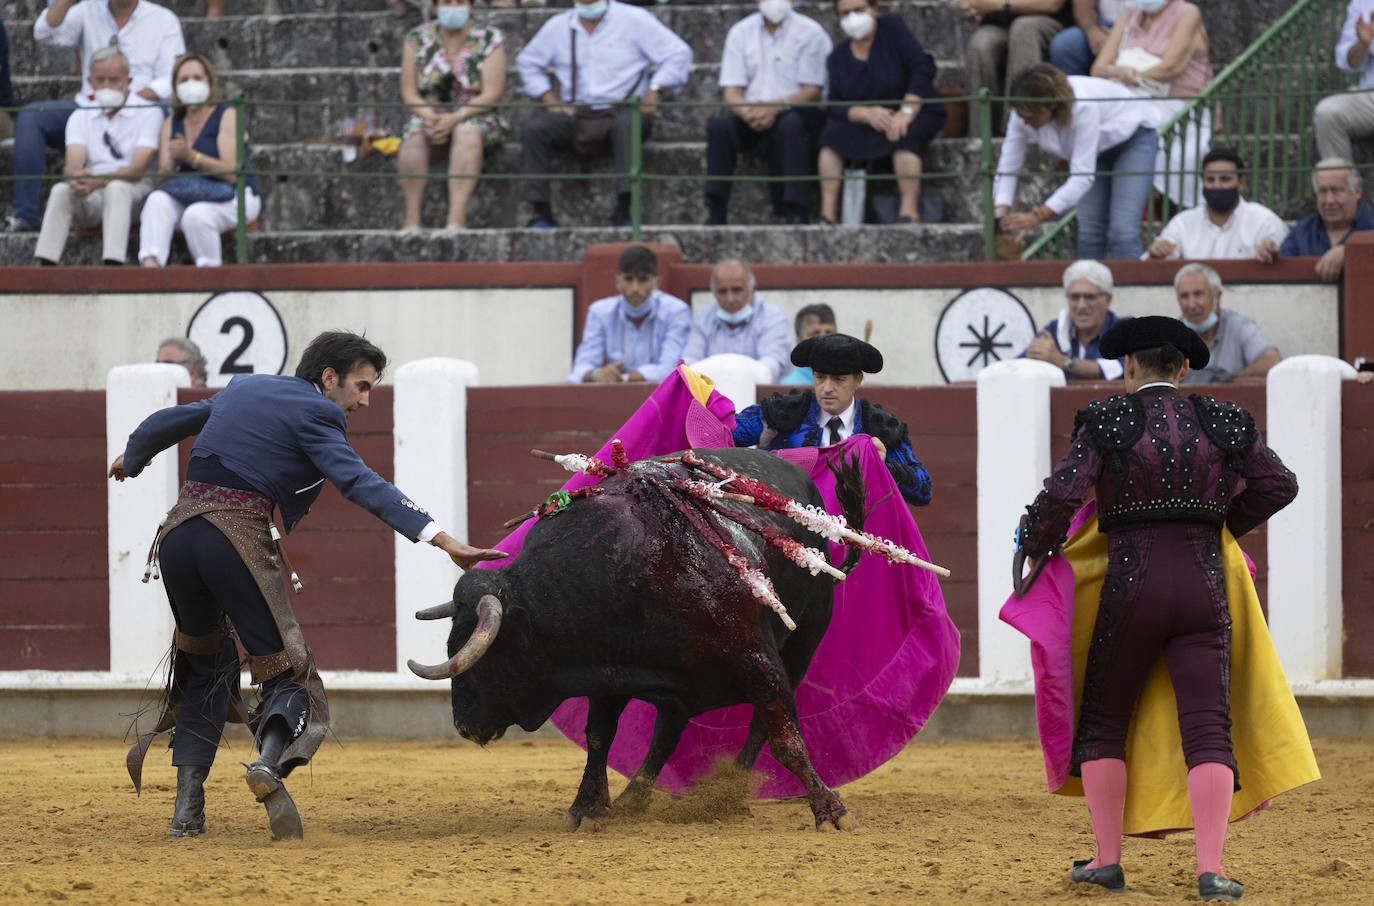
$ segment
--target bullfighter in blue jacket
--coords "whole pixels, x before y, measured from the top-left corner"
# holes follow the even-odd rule
[[[754,446],[769,450],[836,444],[856,433],[871,436],[903,496],[912,506],[928,505],[932,495],[931,477],[912,451],[907,426],[891,413],[855,395],[866,373],[878,373],[883,365],[882,355],[875,347],[852,336],[837,333],[813,337],[799,343],[791,353],[792,364],[813,370],[813,389],[775,395],[738,413],[733,438],[736,446]]]
[[[142,736],[129,754],[128,766],[136,787],[141,785],[141,762],[155,734],[173,729],[173,762],[178,768],[178,789],[171,831],[174,838],[205,833],[203,785],[215,757],[229,709],[253,728],[260,757],[246,770],[247,785],[267,811],[272,832],[278,838],[303,836],[299,815],[281,780],[295,767],[308,762],[328,730],[328,709],[323,687],[286,595],[286,576],[300,592],[300,583],[281,549],[272,511],[279,506],[287,533],[302,519],[328,479],[345,497],[373,513],[405,537],[437,546],[462,568],[505,554],[471,547],[442,531],[424,510],[366,466],[347,441],[346,414],[369,404],[369,395],[386,364],[386,354],[364,338],[347,332],[327,332],[315,338],[304,352],[295,376],[249,375],[235,377],[224,390],[203,401],[163,409],[148,417],[129,437],[125,451],[110,465],[111,478],[137,477],[156,454],[198,433],[178,501],[160,526],[150,557],[150,571],[161,569],[176,625],[168,698],[156,729]],[[249,657],[253,681],[261,686],[261,704],[252,715],[245,712],[238,694],[238,656],[231,633],[237,635]]]

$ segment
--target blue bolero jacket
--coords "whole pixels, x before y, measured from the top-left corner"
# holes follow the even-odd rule
[[[214,456],[280,507],[286,532],[290,532],[318,497],[325,480],[331,481],[344,497],[372,513],[402,535],[414,541],[432,518],[398,489],[369,468],[348,443],[345,413],[313,384],[301,378],[271,375],[238,375],[219,393],[205,400],[163,409],[147,417],[128,438],[124,456],[125,474],[135,478],[156,454],[198,433],[192,457]]]

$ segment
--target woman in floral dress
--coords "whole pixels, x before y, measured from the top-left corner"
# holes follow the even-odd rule
[[[445,229],[465,229],[467,206],[476,185],[476,175],[481,172],[484,148],[497,142],[509,132],[509,124],[497,107],[505,85],[506,57],[500,30],[472,22],[470,0],[437,0],[437,19],[412,29],[404,40],[400,92],[411,112],[397,160],[405,203],[404,229],[418,229],[421,225],[421,205],[429,166],[442,152],[448,152],[449,206]]]

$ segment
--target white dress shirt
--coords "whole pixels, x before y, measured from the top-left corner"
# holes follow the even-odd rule
[[[852,436],[857,409],[858,399],[856,395],[851,401],[850,405],[838,416],[841,420],[841,424],[838,430],[839,438],[841,442]],[[833,416],[823,409],[819,410],[818,417],[819,424],[822,430],[821,446],[831,445],[829,422]]]
[[[1224,225],[1218,226],[1212,222],[1205,204],[1181,212],[1171,219],[1157,238],[1174,243],[1175,247],[1169,258],[1201,259],[1249,259],[1254,257],[1261,242],[1268,237],[1280,245],[1290,232],[1286,223],[1267,207],[1241,199]]]
[[[1358,70],[1351,67],[1348,62],[1349,51],[1358,41],[1355,25],[1359,19],[1368,19],[1374,12],[1374,0],[1353,0],[1349,4],[1345,20],[1335,48],[1335,60],[1337,67],[1346,72],[1360,74],[1359,87],[1364,88],[1374,87],[1374,54],[1370,55]]]
[[[1015,112],[1011,114],[1001,152],[994,187],[995,205],[1011,207],[1014,203],[1019,172],[1024,164],[1027,145],[1033,143],[1049,153],[1069,161],[1069,177],[1044,203],[1058,216],[1076,205],[1092,186],[1099,154],[1125,142],[1142,126],[1153,128],[1156,124],[1154,105],[1137,101],[1128,87],[1109,80],[1084,76],[1068,76],[1075,98],[1068,126],[1053,122],[1034,130]]]
[[[746,102],[755,102],[782,99],[798,93],[804,86],[825,86],[827,78],[826,60],[833,47],[830,37],[815,20],[794,11],[783,20],[772,35],[768,31],[766,21],[760,12],[752,13],[734,25],[727,34],[722,55],[718,85],[722,87],[743,87]]]
[[[169,99],[172,93],[171,72],[176,59],[186,51],[179,19],[169,9],[144,0],[140,0],[122,29],[118,29],[107,3],[100,0],[83,0],[70,8],[62,23],[55,28],[48,25],[46,11],[39,13],[34,25],[34,41],[56,47],[80,47],[83,83],[75,102],[85,107],[93,103],[89,74],[90,58],[97,51],[114,43],[129,61],[131,82],[130,95],[150,87],[161,100]]]
[[[160,108],[146,105],[133,106],[127,105],[108,116],[105,110],[98,108],[82,108],[73,112],[66,123],[65,138],[67,146],[80,145],[86,148],[86,168],[95,176],[108,174],[125,168],[131,165],[135,149],[140,147],[157,149],[163,116]],[[148,162],[150,171],[156,166],[157,158],[155,153]]]
[[[571,77],[572,41],[576,41],[578,69],[577,102],[604,106],[624,101],[632,93],[683,85],[688,78],[692,57],[690,46],[646,10],[610,0],[607,10],[589,35],[574,8],[549,18],[517,56],[516,63],[525,92],[536,99],[552,88],[549,69],[558,82],[561,101],[572,102]]]

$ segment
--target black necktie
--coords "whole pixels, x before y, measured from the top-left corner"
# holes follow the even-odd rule
[[[830,431],[829,440],[829,444],[833,445],[841,442],[840,429],[843,424],[841,418],[837,416],[832,416],[827,423],[827,427]]]

